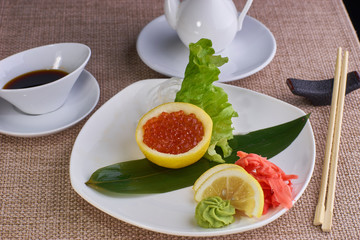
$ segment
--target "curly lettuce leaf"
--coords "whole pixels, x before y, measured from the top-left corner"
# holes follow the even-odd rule
[[[209,114],[213,121],[213,128],[211,141],[207,152],[204,157],[215,162],[224,162],[222,156],[217,152],[215,147],[220,147],[223,153],[223,156],[226,157],[230,155],[232,150],[227,141],[233,138],[232,117],[237,117],[238,115],[228,101],[228,96],[222,88],[215,86],[212,83],[218,80],[218,76],[220,73],[219,67],[228,62],[228,58],[219,56],[214,56],[215,51],[212,47],[212,42],[208,39],[201,39],[196,43],[191,43],[189,46],[190,51],[189,62],[186,68],[184,78],[180,90],[177,92],[175,100],[177,102],[186,102],[191,103],[200,107]]]

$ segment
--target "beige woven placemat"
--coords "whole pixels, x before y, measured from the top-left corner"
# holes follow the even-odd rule
[[[292,209],[280,218],[264,227],[247,232],[208,239],[360,239],[360,216],[360,184],[358,178],[360,171],[360,91],[353,92],[346,96],[341,140],[333,226],[331,233],[323,233],[319,227],[313,226],[313,218],[318,196],[329,112],[330,106],[315,107],[303,98],[291,94],[285,83],[286,78],[293,77],[316,80],[333,77],[337,46],[350,50],[349,71],[359,70],[360,49],[359,43],[341,0],[300,1],[292,0],[272,0],[267,1],[255,0],[249,14],[263,23],[270,29],[276,38],[277,50],[275,57],[269,65],[259,72],[249,77],[228,83],[267,94],[294,105],[310,113],[316,142],[317,155],[314,174],[306,191]],[[186,239],[185,237],[171,236],[142,229],[120,221],[100,211],[89,204],[73,191],[70,184],[69,173],[69,160],[73,144],[86,119],[78,124],[62,132],[49,136],[33,138],[21,138],[0,134],[0,239]],[[133,82],[143,79],[165,77],[147,67],[139,58],[136,51],[136,39],[142,28],[154,18],[163,14],[163,1],[148,0],[128,1],[106,0],[102,1],[88,0],[77,1],[45,0],[30,1],[22,0],[0,0],[0,59],[20,51],[45,44],[60,42],[80,42],[88,45],[92,50],[92,56],[87,68],[99,82],[101,93],[98,108],[119,91]],[[245,1],[235,1],[239,7]]]

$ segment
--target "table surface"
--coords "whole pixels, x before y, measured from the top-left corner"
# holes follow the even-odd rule
[[[227,83],[269,95],[291,104],[312,115],[310,119],[313,128],[316,144],[316,163],[312,178],[305,192],[292,209],[275,221],[261,228],[243,233],[215,237],[218,239],[360,239],[360,182],[357,178],[360,174],[360,91],[354,91],[346,96],[340,148],[333,226],[330,233],[323,233],[320,227],[312,225],[319,192],[330,106],[313,106],[306,99],[292,94],[286,84],[286,79],[290,77],[318,80],[333,77],[336,52],[339,46],[350,51],[349,71],[359,70],[360,49],[357,37],[341,0],[323,0],[315,1],[279,0],[255,1],[248,14],[266,25],[274,35],[277,43],[276,55],[270,64],[257,73],[251,76]],[[0,239],[9,239],[185,239],[185,237],[173,236],[142,229],[111,217],[87,203],[71,188],[69,174],[69,161],[74,142],[80,130],[90,116],[73,127],[52,135],[33,138],[14,137],[0,134]],[[101,94],[97,109],[113,96],[125,87],[139,80],[165,77],[146,66],[140,59],[136,51],[136,41],[139,34],[146,24],[163,13],[163,1],[148,0],[124,1],[105,0],[101,1],[90,0],[84,1],[40,0],[36,1],[16,0],[0,0],[0,59],[33,47],[60,42],[81,42],[92,48],[92,56],[86,68],[99,82]],[[242,6],[244,1],[235,1],[237,6]]]

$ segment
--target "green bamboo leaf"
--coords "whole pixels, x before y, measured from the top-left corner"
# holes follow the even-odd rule
[[[170,169],[157,166],[146,159],[135,160],[118,163],[98,169],[94,172],[86,183],[88,186],[100,191],[128,194],[138,194],[161,193],[177,190],[185,187],[192,186],[196,180],[203,172],[217,164],[202,158],[196,163],[184,168],[178,169]],[[234,163],[238,158],[235,153],[239,150],[250,153],[256,153],[267,158],[271,158],[285,149],[294,141],[305,125],[309,117],[309,114],[289,122],[272,127],[252,132],[245,135],[236,135],[229,143],[233,150],[232,155],[224,159],[228,163]]]

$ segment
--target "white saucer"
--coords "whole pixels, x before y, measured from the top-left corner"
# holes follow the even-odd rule
[[[55,111],[47,114],[39,115],[28,115],[21,112],[6,101],[0,98],[0,133],[14,136],[29,137],[49,135],[63,130],[72,126],[77,123],[89,114],[94,108],[98,102],[100,93],[99,85],[96,80],[88,71],[84,70],[79,77],[72,89],[68,98],[62,107]]]
[[[224,57],[229,57],[229,62],[220,67],[221,73],[219,76],[219,81],[224,82],[236,80],[249,76],[263,69],[274,57],[276,50],[276,42],[274,37],[267,27],[260,22],[249,16],[245,17],[242,30],[238,32],[234,40],[230,46],[219,54]],[[169,26],[164,15],[162,15],[149,23],[141,32],[137,40],[137,51],[142,61],[152,69],[167,76],[183,78],[189,55],[189,51],[181,41],[177,35],[176,31]]]

